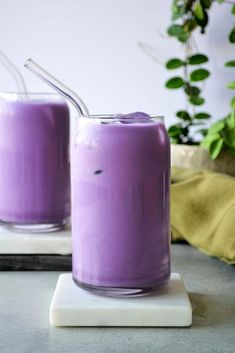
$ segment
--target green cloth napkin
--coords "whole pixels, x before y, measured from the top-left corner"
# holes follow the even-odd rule
[[[229,264],[235,264],[235,177],[230,176],[223,174],[205,171],[195,171],[176,168],[172,168],[171,185],[171,217],[172,241],[184,240],[208,254],[217,257]]]

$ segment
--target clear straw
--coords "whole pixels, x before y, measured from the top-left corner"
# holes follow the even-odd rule
[[[28,59],[25,63],[25,65],[23,65],[39,78],[49,85],[54,89],[61,94],[71,102],[79,112],[79,115],[86,116],[90,116],[89,111],[87,107],[81,98],[74,92],[69,88],[54,77],[31,59]]]
[[[18,69],[14,64],[2,50],[0,50],[0,61],[9,72],[12,76],[13,79],[16,85],[18,90],[22,93],[25,93],[25,95],[27,91],[25,82],[23,77],[21,73]]]

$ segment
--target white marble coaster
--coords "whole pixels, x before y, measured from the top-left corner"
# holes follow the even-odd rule
[[[135,298],[116,298],[104,297],[93,294],[76,286],[73,281],[71,274],[60,274],[51,304],[50,309],[50,324],[56,326],[145,326],[149,327],[160,326],[182,326],[190,326],[192,322],[192,308],[180,274],[172,273],[168,286],[161,290],[156,294],[150,296]]]
[[[0,227],[0,255],[7,254],[50,254],[67,255],[71,254],[71,233],[70,229],[56,232],[35,234],[21,233],[15,232],[8,230],[3,227]]]

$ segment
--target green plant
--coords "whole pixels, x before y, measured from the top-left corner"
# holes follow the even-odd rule
[[[230,153],[235,155],[235,96],[232,96],[230,104],[231,108],[231,112],[223,119],[215,123],[209,128],[205,137],[201,143],[201,145],[207,149],[212,159],[216,159],[218,157],[222,150],[226,150]],[[233,45],[235,42],[235,24],[229,34],[229,40]],[[225,67],[231,68],[235,69],[235,60],[231,60],[225,63]],[[235,80],[228,83],[228,89],[235,89]],[[235,17],[235,3],[230,2],[232,5],[231,12]]]
[[[218,157],[222,150],[226,150],[230,153],[235,155],[235,112],[233,111],[225,118],[218,121],[211,126],[208,130],[207,134],[204,139],[201,143],[201,146],[205,147],[208,151],[212,159],[216,159]]]
[[[196,111],[198,107],[204,105],[205,99],[202,95],[202,89],[204,85],[200,84],[210,76],[209,70],[204,65],[208,62],[208,58],[205,54],[192,51],[195,47],[193,32],[200,27],[201,33],[205,33],[205,29],[208,23],[208,11],[212,4],[213,0],[173,0],[172,5],[172,23],[167,30],[169,35],[174,37],[184,45],[184,54],[183,58],[172,58],[165,63],[168,70],[177,70],[181,69],[181,75],[177,75],[168,79],[165,85],[168,89],[183,89],[185,96],[185,107],[176,112],[177,119],[177,123],[169,127],[168,132],[172,143],[182,144],[200,144],[195,138],[194,126],[202,128],[198,132],[205,135],[207,131],[204,127],[205,123],[211,118],[210,114],[204,111]]]
[[[184,49],[184,54],[183,58],[172,58],[165,63],[168,70],[177,70],[181,69],[181,74],[168,79],[165,85],[168,89],[183,89],[185,96],[185,107],[176,112],[177,123],[169,127],[168,132],[172,143],[183,144],[200,144],[200,140],[206,136],[203,141],[202,145],[207,148],[213,159],[218,155],[215,151],[220,152],[224,147],[231,151],[231,136],[229,139],[230,146],[224,139],[221,144],[221,139],[225,138],[225,132],[219,132],[219,136],[215,143],[214,137],[214,124],[209,130],[206,128],[208,120],[211,118],[210,114],[204,111],[197,111],[205,103],[205,99],[202,95],[205,80],[210,76],[210,72],[205,66],[209,59],[207,55],[196,51],[196,47],[192,32],[199,28],[202,34],[204,34],[209,21],[209,10],[214,2],[232,4],[232,14],[235,15],[235,2],[231,0],[172,0],[172,22],[167,31],[169,35],[175,37],[179,42],[183,43]],[[233,129],[231,123],[234,113],[235,97],[231,102],[233,112],[223,120],[225,126],[227,126],[226,134],[228,134],[228,125],[230,130]],[[231,43],[235,43],[235,25],[228,36]],[[235,66],[235,61],[230,61],[224,65],[231,67]],[[235,89],[235,81],[231,81],[228,86],[231,89]],[[199,139],[197,137],[199,132],[203,136]],[[213,141],[210,139],[213,133]],[[198,130],[194,129],[199,126]]]

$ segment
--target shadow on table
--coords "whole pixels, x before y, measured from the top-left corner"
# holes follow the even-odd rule
[[[193,319],[192,328],[197,327],[216,327],[233,320],[235,313],[234,303],[231,302],[231,297],[230,299],[225,296],[221,298],[211,295],[194,292],[189,292],[189,297],[192,305],[193,313]]]

